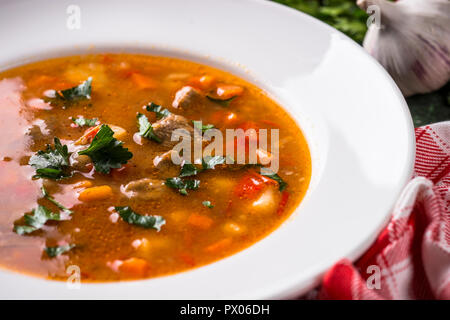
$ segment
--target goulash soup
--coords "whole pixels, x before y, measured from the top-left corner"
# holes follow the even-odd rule
[[[0,215],[0,267],[56,280],[68,279],[68,266],[78,266],[82,281],[99,282],[149,278],[176,273],[213,262],[244,249],[272,232],[295,210],[308,188],[311,172],[311,158],[305,138],[294,120],[261,89],[233,75],[208,66],[172,58],[132,54],[97,54],[58,58],[24,65],[0,73]]]

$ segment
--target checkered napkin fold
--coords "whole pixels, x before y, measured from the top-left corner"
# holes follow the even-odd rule
[[[413,178],[405,187],[393,210],[391,220],[368,251],[354,264],[347,260],[342,260],[332,267],[325,275],[318,295],[318,299],[450,299],[450,121],[447,121],[415,129],[416,141],[416,157]]]

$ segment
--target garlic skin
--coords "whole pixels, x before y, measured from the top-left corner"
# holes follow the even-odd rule
[[[358,0],[357,3],[359,7],[366,11],[368,7],[374,5],[379,7],[382,26],[378,27],[374,23],[370,25],[364,39],[363,46],[390,74],[406,97],[418,93],[427,93],[438,89],[446,84],[450,77],[450,0],[401,0],[394,2],[383,0]]]

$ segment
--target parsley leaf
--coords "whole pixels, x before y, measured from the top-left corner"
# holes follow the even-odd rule
[[[206,95],[206,96],[209,100],[218,104],[224,107],[228,107],[230,105],[231,101],[235,99],[237,97],[235,96],[225,100],[221,99],[215,98],[209,95]]]
[[[151,112],[155,112],[156,114],[157,119],[162,119],[170,115],[172,113],[167,109],[161,108],[163,107],[152,102],[150,104],[146,106],[146,110]]]
[[[14,227],[14,231],[18,234],[21,235],[30,233],[42,228],[46,222],[50,220],[59,221],[60,219],[60,213],[55,213],[51,211],[44,206],[38,205],[38,207],[32,210],[32,214],[25,214],[24,218],[26,225],[18,225]]]
[[[64,101],[75,101],[87,99],[91,98],[92,85],[91,87],[92,81],[92,77],[90,77],[85,81],[83,82],[79,85],[78,86],[63,90],[57,91],[56,92],[56,99],[60,99]]]
[[[156,135],[153,130],[152,124],[150,123],[148,119],[144,114],[138,113],[137,116],[139,131],[139,133],[141,136],[151,140],[153,140],[159,143],[161,143],[161,141]]]
[[[121,206],[116,206],[114,210],[118,211],[121,217],[125,222],[139,226],[145,228],[151,228],[155,229],[159,232],[162,226],[166,223],[165,219],[161,216],[155,215],[147,215],[149,216],[139,214],[133,211],[131,207],[125,206],[119,207]]]
[[[75,118],[73,117],[71,118],[72,122],[73,122],[80,127],[95,127],[98,120],[97,118],[89,119],[82,117]]]
[[[217,165],[224,164],[226,160],[226,158],[222,156],[207,156],[202,159],[202,165],[204,170],[209,169],[215,169],[216,164]]]
[[[193,124],[194,128],[195,128],[204,132],[210,129],[214,128],[214,125],[210,124],[204,125],[201,124],[201,121],[197,121],[193,120]]]
[[[166,185],[171,188],[178,189],[179,193],[183,195],[188,195],[187,190],[194,190],[198,189],[200,184],[200,180],[184,180],[178,177],[172,177],[174,178],[170,178],[166,179],[165,184]]]
[[[46,178],[58,180],[72,176],[66,170],[69,164],[69,156],[68,149],[66,145],[63,146],[58,138],[54,137],[54,149],[48,144],[45,151],[40,150],[34,155],[29,159],[29,165],[33,166],[36,170],[36,175],[33,176],[33,178]]]
[[[202,204],[206,207],[210,208],[211,209],[215,206],[213,205],[212,205],[210,201],[203,201]]]
[[[287,184],[280,176],[269,169],[267,168],[261,168],[261,175],[265,176],[278,182],[279,186],[279,191],[282,191],[286,189],[287,185]]]
[[[195,165],[189,163],[185,163],[182,167],[180,172],[179,177],[186,177],[196,175],[198,172],[198,170]]]
[[[44,187],[43,185],[41,188],[41,189],[43,196],[44,197],[60,209],[65,213],[69,215],[73,213],[73,211],[72,211],[58,202],[51,196],[48,193]]]
[[[114,133],[110,127],[103,124],[87,149],[78,152],[79,155],[88,155],[94,163],[95,170],[99,172],[108,174],[112,168],[119,168],[129,160],[134,155],[122,146],[123,142],[118,140],[113,137]]]
[[[76,246],[73,244],[68,244],[70,245],[66,245],[51,247],[47,247],[43,250],[47,253],[48,256],[52,258],[69,251]]]

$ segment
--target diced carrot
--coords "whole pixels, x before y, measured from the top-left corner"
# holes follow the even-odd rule
[[[195,77],[190,80],[189,83],[193,86],[199,89],[206,91],[211,90],[214,86],[216,82],[216,80],[213,76],[207,75],[206,75],[199,77]]]
[[[205,249],[206,252],[212,253],[220,251],[226,248],[231,245],[232,241],[232,239],[230,238],[225,238],[208,246]]]
[[[136,277],[145,277],[148,273],[149,269],[149,264],[146,260],[138,258],[133,257],[123,261],[121,265],[119,267],[119,271],[131,276]]]
[[[225,100],[229,99],[233,97],[239,96],[243,93],[244,89],[242,87],[233,85],[221,84],[217,84],[216,94],[218,98]]]
[[[98,125],[87,129],[84,133],[75,143],[75,145],[83,145],[91,143],[93,139],[100,129],[101,128],[101,124]]]
[[[80,201],[87,202],[106,199],[111,197],[113,196],[113,192],[111,188],[111,187],[104,185],[102,186],[98,186],[84,189],[79,195],[78,198]]]
[[[210,218],[206,216],[195,213],[194,213],[190,215],[187,222],[191,225],[198,228],[205,230],[209,228],[210,228],[213,223],[213,220]]]
[[[157,87],[158,85],[156,81],[151,78],[138,73],[132,73],[131,76],[132,81],[137,85],[139,89],[153,89]]]
[[[73,185],[74,188],[87,188],[92,186],[92,182],[88,180],[83,180],[78,182]]]
[[[277,215],[282,215],[283,212],[287,204],[289,197],[289,193],[287,191],[283,191],[282,194],[277,211]]]
[[[236,122],[237,118],[237,117],[235,113],[228,111],[222,110],[218,110],[211,115],[210,119],[209,119],[211,124],[212,122],[216,127],[220,127],[223,126],[227,128],[235,127],[234,126]]]

